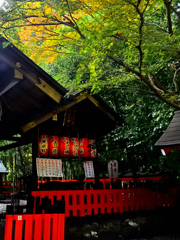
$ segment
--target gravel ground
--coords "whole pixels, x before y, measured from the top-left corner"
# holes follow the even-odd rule
[[[113,233],[107,232],[104,234],[102,234],[98,236],[94,237],[90,236],[92,237],[81,237],[71,236],[67,236],[65,233],[65,240],[96,240],[94,239],[101,240],[127,240],[126,238],[121,238],[118,233]],[[134,239],[135,238],[127,239],[130,240],[180,240],[180,234],[179,236],[175,235],[167,235],[163,236],[157,236],[150,238],[136,238]]]
[[[162,236],[150,238],[146,238],[132,239],[130,240],[180,240],[180,236],[174,235],[175,236],[172,235],[170,236]]]
[[[146,238],[137,238],[137,233],[135,236],[132,231],[129,237],[122,237],[120,232],[116,231],[105,231],[99,232],[93,236],[92,234],[84,234],[82,233],[82,229],[78,228],[77,227],[77,231],[73,232],[67,231],[65,233],[65,240],[96,240],[94,239],[101,240],[180,240],[180,231],[174,232],[176,231],[172,231],[167,234],[163,235],[162,233],[164,232],[165,234],[167,226],[169,226],[170,225],[163,225],[163,231],[162,230],[159,237],[155,235],[157,234],[144,235],[147,236]],[[4,240],[4,234],[5,220],[1,218],[0,223],[0,240]],[[0,203],[0,213],[4,214],[6,211],[6,206],[12,204],[8,201],[6,202]],[[177,226],[179,226],[179,230],[180,230],[179,214],[174,214],[179,217],[174,219],[176,219]],[[20,205],[26,205],[27,202],[24,200],[20,200]],[[171,222],[171,218],[176,217],[172,214],[170,218],[168,218],[168,224]],[[69,227],[71,227],[72,228],[73,227],[69,225]],[[148,236],[152,235],[149,238]]]

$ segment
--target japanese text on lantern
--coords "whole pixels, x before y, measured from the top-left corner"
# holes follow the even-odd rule
[[[71,157],[75,157],[79,156],[79,142],[78,138],[70,138],[70,155]]]
[[[70,143],[69,140],[66,140],[65,143],[65,151],[64,152],[65,154],[69,154]]]
[[[59,152],[59,137],[55,135],[54,135],[50,137],[50,155],[51,157],[55,157],[58,156]]]
[[[97,151],[94,147],[95,140],[93,139],[89,139],[90,150],[89,154],[90,156],[88,157],[92,158],[96,158],[97,156]]]
[[[46,156],[48,155],[49,147],[49,139],[48,135],[41,135],[39,139],[39,152],[40,156]]]
[[[65,157],[69,157],[70,149],[70,144],[69,137],[60,137],[60,156]]]

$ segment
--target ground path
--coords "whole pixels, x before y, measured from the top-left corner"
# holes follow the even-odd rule
[[[65,224],[65,240],[126,240],[180,240],[180,209],[169,208],[167,209],[159,209],[155,211],[150,211],[127,213],[123,214],[105,215],[101,215],[91,217],[75,218],[67,218]],[[0,221],[0,240],[4,240],[5,214],[7,204],[10,204],[10,202],[0,203],[1,220]],[[26,201],[21,200],[21,205],[25,205]]]

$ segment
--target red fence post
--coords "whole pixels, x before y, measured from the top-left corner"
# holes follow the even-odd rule
[[[59,214],[58,217],[58,240],[64,240],[64,236],[65,222],[65,214]]]
[[[31,240],[32,239],[33,231],[33,215],[31,214],[27,215],[26,216],[26,221],[25,225],[26,223],[25,230],[25,238],[23,239],[27,240]],[[26,227],[27,226],[29,227]]]
[[[118,212],[122,213],[126,211],[130,211],[149,210],[154,209],[158,207],[170,206],[174,206],[175,204],[176,197],[179,192],[179,188],[173,188],[169,189],[169,193],[164,193],[161,191],[153,191],[147,188],[139,188],[125,189],[106,189],[92,190],[94,189],[86,190],[68,190],[48,191],[32,192],[32,196],[36,196],[40,195],[40,199],[41,198],[48,195],[53,204],[53,198],[55,195],[58,201],[62,196],[65,203],[65,217],[74,216],[82,216],[95,214],[114,213]]]
[[[13,215],[6,215],[5,227],[5,231],[4,240],[11,240],[12,239],[12,235],[13,223]]]
[[[65,214],[23,214],[21,215],[6,215],[5,231],[5,235],[4,240],[23,240],[21,239],[28,240],[49,240],[50,238],[53,240],[64,240],[64,234],[65,218]],[[51,224],[51,220],[52,222],[52,227]],[[24,222],[25,224],[22,223]]]

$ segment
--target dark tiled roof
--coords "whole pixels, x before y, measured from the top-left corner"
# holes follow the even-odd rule
[[[155,146],[163,148],[169,147],[180,146],[180,110],[178,111],[176,111],[173,118],[168,127],[159,139],[155,144]]]

